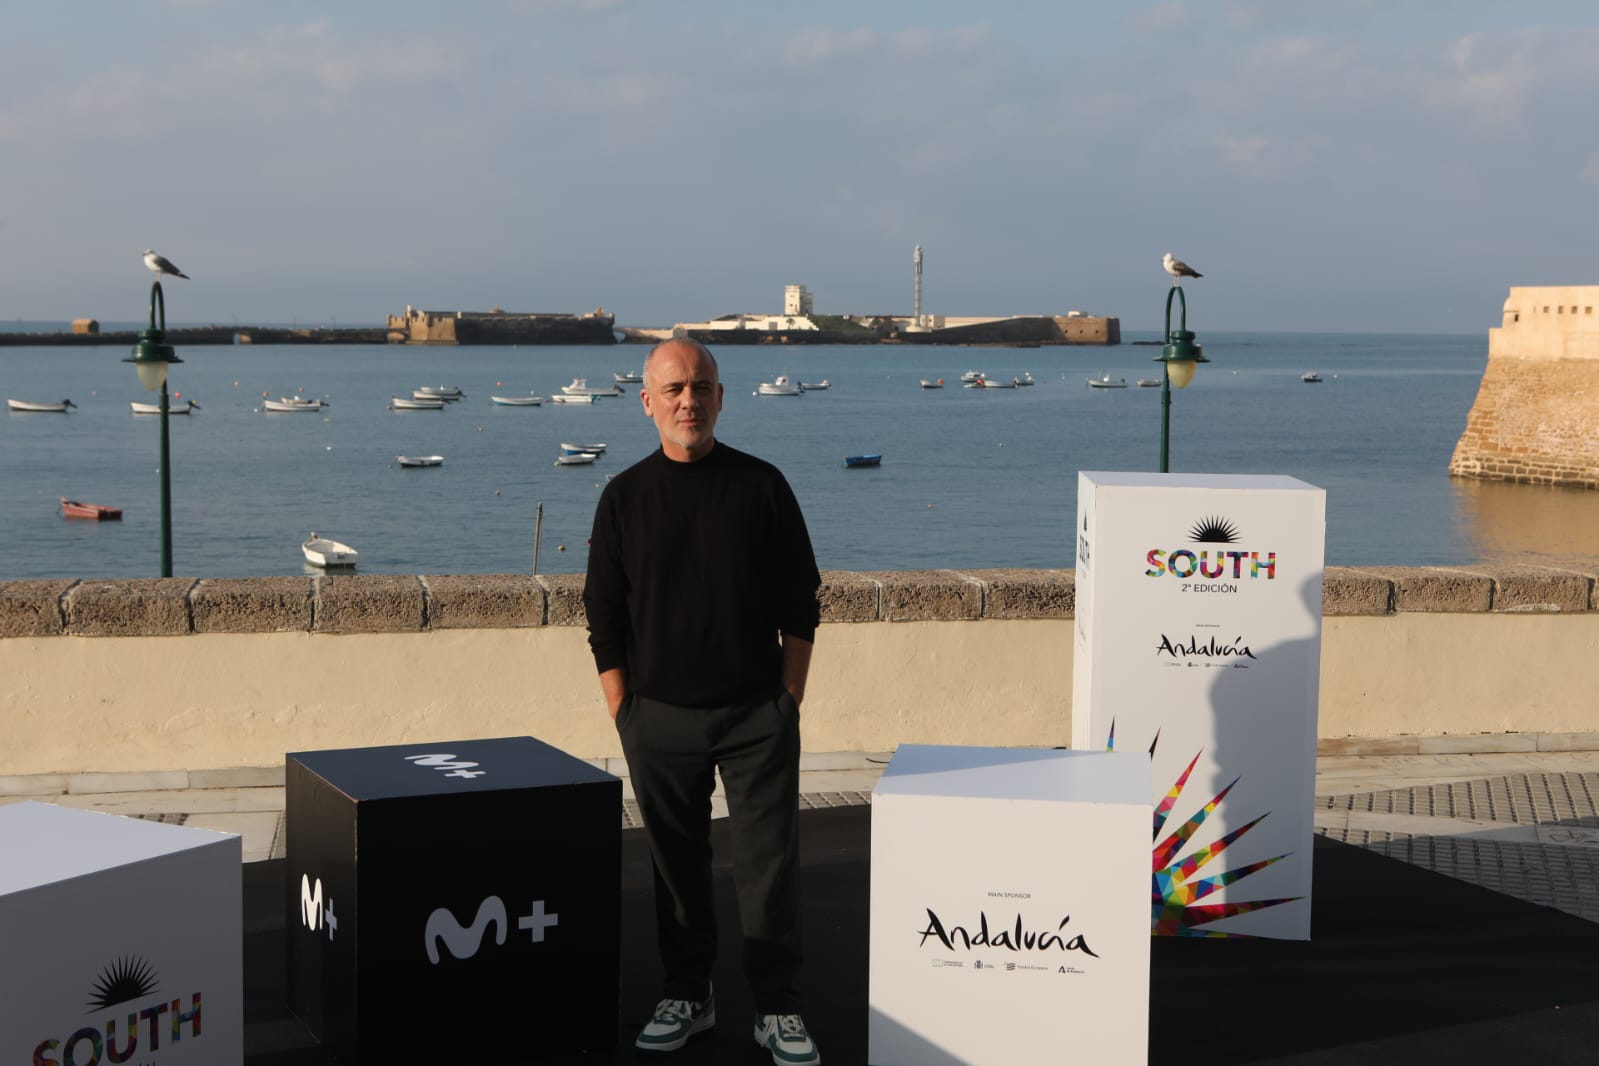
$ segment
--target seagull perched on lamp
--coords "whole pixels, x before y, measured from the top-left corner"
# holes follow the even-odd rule
[[[1169,251],[1163,254],[1163,266],[1166,272],[1172,276],[1174,285],[1179,285],[1181,278],[1186,277],[1199,278],[1203,276],[1181,260],[1176,260]]]
[[[148,248],[144,254],[144,262],[147,268],[159,275],[172,275],[180,278],[189,279],[188,275],[179,270],[171,261]]]

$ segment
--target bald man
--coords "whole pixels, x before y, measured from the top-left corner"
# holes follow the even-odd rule
[[[608,482],[596,509],[584,597],[591,645],[608,709],[616,725],[651,848],[658,941],[664,975],[662,998],[635,1043],[642,1052],[672,1052],[716,1024],[711,975],[717,949],[710,840],[711,796],[720,770],[730,817],[735,881],[743,936],[743,968],[756,1007],[754,1038],[782,1066],[814,1066],[821,1058],[802,1020],[797,979],[802,965],[798,865],[799,718],[819,614],[819,573],[799,504],[777,467],[719,442],[713,433],[724,398],[716,361],[706,346],[677,338],[653,347],[645,362],[641,401],[658,432],[661,447]]]

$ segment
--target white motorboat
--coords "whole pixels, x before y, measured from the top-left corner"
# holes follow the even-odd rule
[[[441,455],[419,456],[396,455],[398,465],[404,468],[440,467],[444,460]]]
[[[963,386],[970,388],[995,389],[1014,389],[1017,385],[1017,381],[986,377]]]
[[[1147,379],[1139,378],[1136,383],[1138,387],[1145,388],[1156,388],[1161,387],[1162,383],[1161,379]]]
[[[1305,383],[1321,383],[1323,379],[1320,374],[1314,371],[1308,371],[1301,375],[1301,381]]]
[[[562,442],[560,446],[564,454],[571,454],[592,453],[596,455],[603,454],[607,448],[607,443],[577,444]]]
[[[554,465],[583,465],[592,464],[599,456],[594,453],[585,452],[572,454],[564,453],[556,457]]]
[[[639,383],[643,383],[643,374],[639,371],[629,371],[625,372],[613,372],[613,379],[618,384]]]
[[[442,410],[447,402],[441,398],[417,398],[391,397],[389,408],[396,410]]]
[[[319,411],[324,405],[324,401],[299,397],[282,397],[278,400],[263,400],[262,404],[263,410],[269,413],[279,413]]]
[[[942,378],[934,379],[925,379],[920,379],[920,387],[923,389],[940,389],[944,388],[944,381]]]
[[[313,530],[309,539],[302,543],[302,551],[307,561],[316,567],[329,568],[355,567],[359,552],[342,542],[320,537]]]
[[[1088,385],[1092,388],[1102,389],[1127,388],[1126,378],[1112,378],[1107,371],[1100,376],[1087,379]]]
[[[590,386],[584,377],[575,377],[570,385],[562,386],[562,393],[571,396],[587,396],[596,397],[603,396],[612,397],[621,395],[621,389],[615,386]]]
[[[830,389],[830,381],[825,378],[815,383],[798,382],[798,387],[803,391],[822,391]]]
[[[412,390],[411,397],[417,400],[427,400],[436,399],[446,403],[458,402],[462,398],[460,393],[453,395],[442,395],[425,388]]]
[[[593,404],[595,396],[591,395],[575,395],[562,393],[550,396],[550,402],[554,404]]]
[[[422,386],[412,391],[415,398],[439,398],[447,400],[459,400],[465,395],[458,386]]]
[[[1035,385],[1035,380],[1029,371],[1024,371],[1023,375],[1013,379],[1014,384],[1019,387],[1029,387]]]
[[[491,401],[494,405],[507,406],[540,406],[544,399],[536,395],[522,396],[491,396]]]
[[[172,415],[187,415],[193,410],[199,410],[200,406],[195,401],[184,401],[180,403],[173,403],[169,402],[168,413]],[[130,404],[133,414],[142,415],[160,415],[160,404],[132,402]]]
[[[986,373],[974,370],[969,370],[962,373],[959,380],[965,385],[974,381],[986,379]]]
[[[65,413],[68,409],[76,406],[69,398],[58,402],[36,402],[8,399],[7,404],[10,410],[16,412],[41,413]]]
[[[759,384],[756,395],[767,396],[798,396],[802,394],[802,389],[799,385],[792,383],[787,375],[778,375],[773,382],[764,382]]]

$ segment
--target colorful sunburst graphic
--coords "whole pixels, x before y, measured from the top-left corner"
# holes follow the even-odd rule
[[[159,990],[155,973],[148,963],[136,957],[117,958],[96,981],[91,991],[91,997],[87,1005],[92,1010],[104,1009],[120,1003],[142,998]]]
[[[1152,865],[1152,935],[1205,938],[1252,938],[1247,934],[1201,928],[1223,919],[1296,901],[1299,897],[1203,904],[1197,902],[1225,887],[1290,856],[1291,852],[1203,878],[1194,878],[1199,871],[1268,816],[1269,811],[1208,844],[1199,846],[1184,858],[1177,857],[1241,778],[1236,778],[1164,839],[1160,836],[1203,751],[1197,752],[1154,810]],[[1106,750],[1114,750],[1116,724],[1112,720]],[[1158,731],[1148,750],[1152,761],[1160,739]]]

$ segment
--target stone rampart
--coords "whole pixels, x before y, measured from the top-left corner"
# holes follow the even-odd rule
[[[1503,326],[1490,330],[1488,366],[1449,467],[1452,475],[1482,479],[1599,488],[1599,313],[1599,286],[1513,287],[1503,309]]]
[[[0,583],[1,775],[276,765],[286,751],[530,734],[585,758],[619,755],[586,646],[580,575],[347,576]],[[1595,736],[1593,657],[1599,638],[1594,574],[1529,566],[1509,569],[1330,568],[1325,578],[1320,733],[1323,751],[1352,750],[1378,737],[1383,750],[1416,750],[1430,739],[1487,735]],[[888,751],[902,742],[1050,747],[1069,743],[1075,583],[1072,570],[824,573],[823,618],[805,709],[805,748],[810,753]]]

